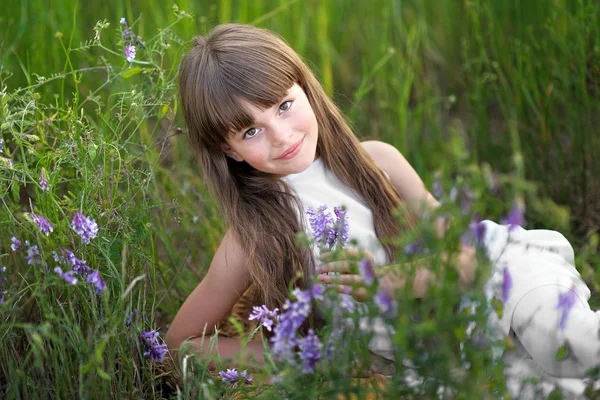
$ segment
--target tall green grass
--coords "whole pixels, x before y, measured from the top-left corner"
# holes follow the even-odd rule
[[[528,225],[561,230],[578,245],[578,263],[588,283],[598,292],[598,231],[600,224],[600,167],[594,156],[600,147],[598,125],[600,60],[600,5],[594,1],[385,1],[180,1],[178,7],[193,16],[189,19],[164,2],[53,2],[8,0],[0,7],[2,88],[0,134],[6,141],[4,158],[14,160],[14,167],[0,164],[0,266],[7,265],[6,303],[0,305],[0,383],[8,398],[154,398],[173,395],[174,381],[159,374],[170,369],[150,363],[139,354],[138,331],[165,327],[205,272],[225,228],[216,207],[204,189],[196,162],[183,135],[176,92],[177,63],[189,39],[220,22],[237,21],[257,24],[280,33],[306,60],[348,117],[360,138],[379,138],[400,148],[429,186],[438,173],[447,189],[458,182],[469,181],[480,198],[479,210],[494,220],[508,211],[514,197],[527,199]],[[70,248],[91,265],[99,267],[109,286],[100,297],[84,281],[72,287],[42,267],[27,265],[21,253],[9,249],[11,235],[38,245],[51,271],[54,267],[51,251],[57,247]],[[412,356],[427,354],[436,335],[451,348],[461,340],[442,330],[451,326],[464,331],[465,317],[428,323],[429,306],[441,307],[435,301],[419,306],[406,299],[407,309],[426,320],[397,339],[398,349]],[[217,397],[225,392],[196,359],[186,359],[190,370],[183,369],[183,393]],[[478,397],[488,389],[501,394],[502,378],[487,355],[470,350],[469,359],[494,376],[488,379],[473,371],[471,394]],[[149,49],[138,53],[138,64],[128,65],[122,53],[118,20],[124,16]],[[100,226],[100,237],[83,246],[68,225],[76,209],[94,217]],[[48,237],[41,235],[27,218],[28,211],[43,214],[53,222],[56,231]],[[431,372],[439,380],[447,380],[458,359],[449,348],[438,361],[449,368]],[[298,394],[335,394],[335,388],[316,384]],[[43,167],[50,175],[51,192],[41,191],[38,176]],[[96,23],[105,19],[111,25],[101,30],[101,46],[93,42]],[[390,393],[407,396],[408,389],[396,380]],[[496,179],[500,185],[491,201],[488,185]],[[457,294],[446,289],[437,295],[444,300]],[[442,306],[451,314],[453,301]],[[468,221],[459,216],[463,229]]]

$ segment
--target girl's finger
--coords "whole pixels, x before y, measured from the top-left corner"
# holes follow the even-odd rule
[[[336,272],[347,274],[347,273],[351,273],[352,269],[352,265],[346,261],[333,261],[322,264],[317,268],[317,272],[321,273]]]
[[[358,261],[360,259],[368,258],[373,261],[373,255],[368,251],[363,250],[358,248],[347,248],[343,250],[344,256],[354,259],[354,261]],[[332,251],[329,251],[320,253],[320,258],[325,261],[335,256],[338,252]]]
[[[341,285],[336,284],[330,286],[335,290],[340,293],[351,295],[354,299],[360,302],[363,302],[369,300],[369,295],[366,289],[362,288],[352,288],[351,286]]]
[[[325,284],[329,284],[354,285],[364,285],[364,280],[360,275],[348,274],[342,275],[319,275],[318,277],[319,281]]]

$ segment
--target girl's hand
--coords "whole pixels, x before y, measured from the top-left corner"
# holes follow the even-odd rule
[[[371,253],[357,249],[351,248],[349,249],[344,249],[341,257],[338,256],[339,252],[328,252],[322,253],[320,257],[324,263],[317,267],[318,277],[320,282],[328,285],[340,293],[352,295],[355,300],[362,302],[370,300],[371,296],[366,288],[367,285],[363,277],[359,274],[358,263],[366,257],[372,266],[373,264],[373,257]],[[327,275],[331,272],[339,273],[335,275]],[[336,260],[332,260],[335,256]]]

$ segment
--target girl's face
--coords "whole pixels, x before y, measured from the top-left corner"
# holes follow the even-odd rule
[[[243,99],[242,104],[253,118],[253,125],[236,132],[230,137],[222,147],[223,151],[230,157],[237,161],[245,161],[254,168],[263,172],[280,175],[285,175],[299,173],[306,169],[315,159],[318,134],[318,125],[315,115],[304,91],[298,84],[294,84],[283,98],[271,108],[264,110],[258,108]]]

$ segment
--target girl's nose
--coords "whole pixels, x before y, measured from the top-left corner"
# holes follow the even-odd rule
[[[271,131],[271,141],[273,146],[284,146],[290,144],[289,142],[292,135],[292,130],[287,124],[283,123],[273,124]]]

